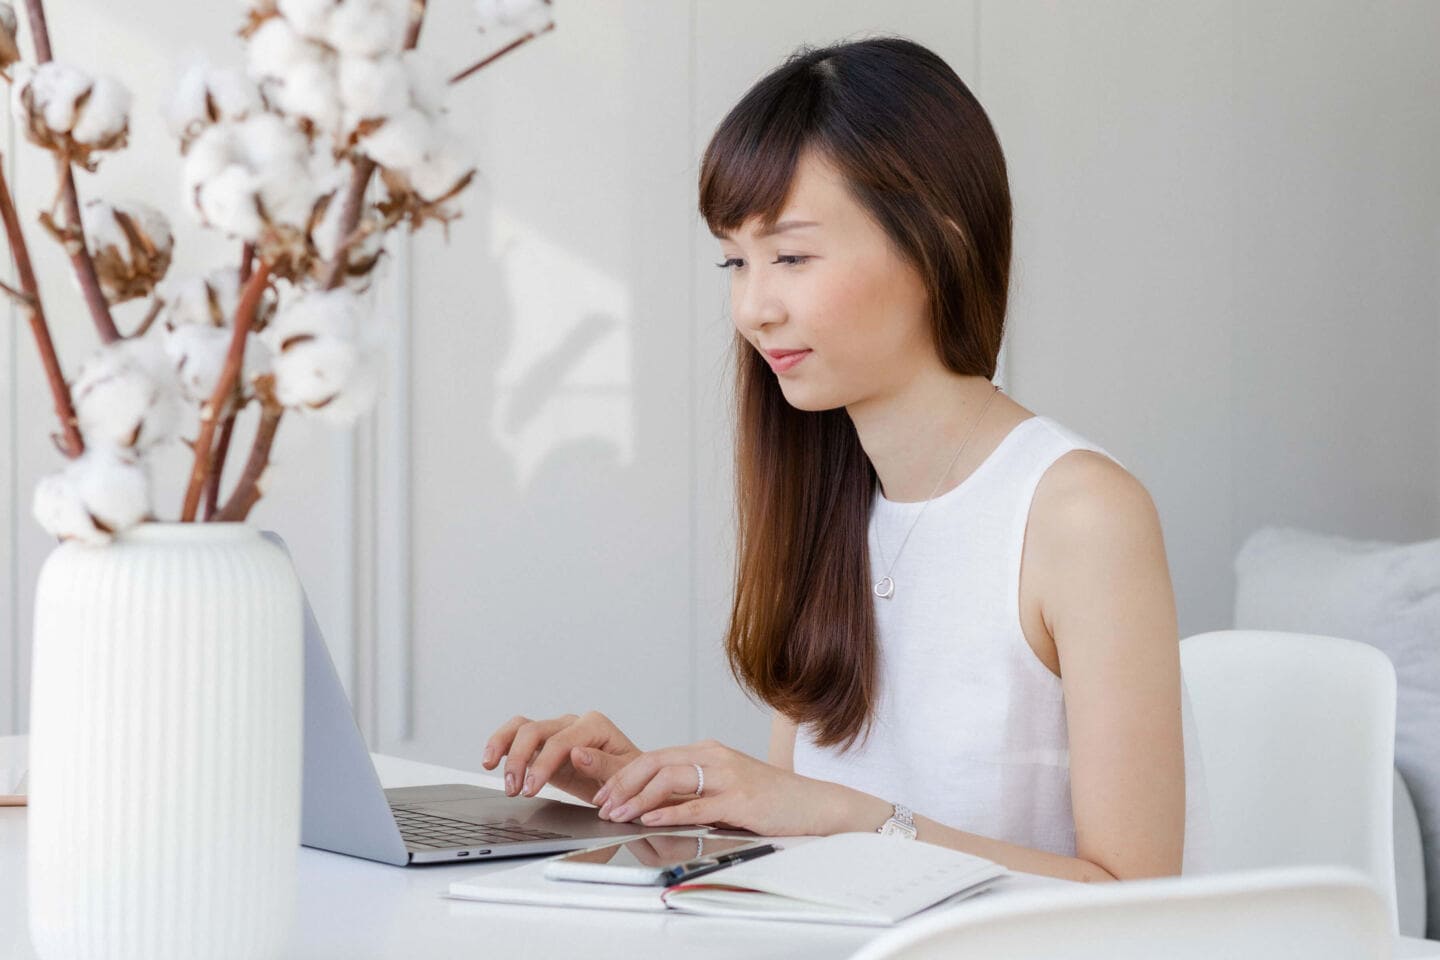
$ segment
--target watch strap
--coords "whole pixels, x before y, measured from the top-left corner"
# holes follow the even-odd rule
[[[917,829],[914,823],[912,811],[904,805],[892,802],[893,810],[892,815],[876,832],[888,836],[896,836],[906,839],[916,839]]]

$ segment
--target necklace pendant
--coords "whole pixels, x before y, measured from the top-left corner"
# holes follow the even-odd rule
[[[873,591],[877,597],[888,599],[893,596],[895,586],[893,581],[888,575],[874,584]]]

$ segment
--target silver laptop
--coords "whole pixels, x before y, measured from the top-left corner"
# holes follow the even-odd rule
[[[535,797],[507,797],[504,791],[463,784],[452,784],[382,789],[307,597],[304,601],[304,713],[302,845],[397,865],[449,862],[457,860],[537,855],[595,846],[614,840],[657,833],[708,832],[707,826],[650,828],[601,820],[594,807]],[[281,537],[266,530],[263,535],[289,554]]]

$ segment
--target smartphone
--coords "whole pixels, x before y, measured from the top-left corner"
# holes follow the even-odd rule
[[[759,841],[741,838],[663,834],[652,834],[644,837],[564,854],[547,862],[543,875],[549,879],[636,885],[659,885],[664,883],[667,871],[676,866],[701,857],[708,857],[756,845]]]

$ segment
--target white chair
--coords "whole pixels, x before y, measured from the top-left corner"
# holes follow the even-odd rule
[[[966,957],[1012,960],[1234,960],[1362,960],[1392,956],[1389,909],[1366,875],[1343,867],[1294,867],[1095,884],[1067,884],[999,895],[987,893],[915,919],[869,942],[850,960],[955,960]]]
[[[1180,642],[1182,668],[1205,768],[1213,830],[1212,870],[1222,871],[1264,867],[1325,864],[1349,866],[1370,877],[1385,903],[1393,930],[1397,931],[1393,828],[1396,677],[1390,661],[1374,647],[1341,638],[1273,631],[1227,630],[1194,635]]]

